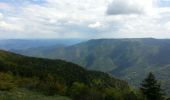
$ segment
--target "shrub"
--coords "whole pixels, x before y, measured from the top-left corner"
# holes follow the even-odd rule
[[[10,72],[8,73],[0,73],[0,90],[4,91],[8,91],[14,88],[15,88],[15,81],[13,76]]]

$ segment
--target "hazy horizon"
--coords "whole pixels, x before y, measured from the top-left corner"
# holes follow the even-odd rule
[[[136,37],[132,38],[134,37],[125,38],[127,37],[123,38],[124,37],[120,38],[116,38],[112,37],[114,38],[2,38],[4,39],[0,38],[0,40],[92,40],[105,39],[170,39],[170,38],[162,38],[148,37],[140,37],[134,38]]]

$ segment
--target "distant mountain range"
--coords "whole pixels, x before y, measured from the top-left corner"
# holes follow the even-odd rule
[[[163,86],[167,91],[167,93],[170,93],[170,79],[169,81],[170,73],[170,40],[168,39],[160,39],[145,38],[141,39],[101,39],[91,40],[70,46],[55,48],[54,47],[50,48],[40,49],[42,48],[33,48],[25,50],[12,51],[14,52],[29,56],[46,58],[55,59],[61,59],[73,62],[82,66],[83,66],[88,69],[106,72],[112,75],[125,80],[129,82],[131,85],[138,86],[141,81],[146,75],[147,73],[152,72],[156,74],[157,78],[161,80]]]
[[[83,39],[26,39],[28,40],[24,39],[3,39],[5,40],[0,40],[0,49],[9,50],[9,51],[14,50],[24,50],[32,48],[47,48],[56,47],[54,48],[59,47],[68,46],[79,43],[83,41],[87,41]]]

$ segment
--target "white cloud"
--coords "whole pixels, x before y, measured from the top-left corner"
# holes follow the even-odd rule
[[[107,14],[112,15],[127,14],[140,14],[147,13],[151,13],[152,9],[153,11],[154,1],[152,0],[112,0],[114,1],[110,4],[109,5],[107,10]]]
[[[2,20],[4,16],[2,15],[4,14],[0,13],[0,20]]]
[[[129,37],[155,37],[166,36],[170,37],[170,33],[168,27],[170,25],[166,23],[170,21],[170,8],[168,7],[161,8],[156,6],[154,0],[46,0],[42,3],[38,4],[39,0],[35,3],[27,2],[24,3],[24,0],[20,0],[20,5],[16,5],[5,3],[2,4],[7,6],[0,7],[1,11],[0,12],[0,37],[2,38],[6,37],[15,38],[71,38],[92,38]],[[16,10],[7,10],[7,8],[13,8]],[[9,35],[3,35],[7,33]]]
[[[0,28],[1,30],[10,31],[22,31],[22,28],[14,25],[15,24],[11,24],[4,21],[0,21]]]
[[[87,27],[93,28],[97,28],[101,26],[101,23],[100,22],[96,22],[92,24],[87,25],[89,26]]]
[[[80,35],[75,37],[78,37],[88,35],[93,35],[93,31],[95,34],[95,30],[89,29],[88,24],[93,22],[101,18],[98,16],[104,16],[105,14],[105,10],[107,6],[104,6],[107,4],[106,0],[93,0],[95,1],[87,0],[74,0],[70,1],[66,0],[61,1],[57,0],[48,0],[41,5],[36,4],[32,4],[28,3],[27,5],[21,6],[15,8],[21,8],[16,12],[11,12],[11,14],[6,16],[6,20],[12,24],[16,27],[22,27],[23,31],[24,29],[25,31],[21,33],[20,33],[22,37],[24,33],[26,35],[24,36],[33,37],[29,34],[35,34],[33,35],[34,37],[36,32],[37,36],[42,33],[45,39],[48,34],[48,37],[55,37],[62,38],[64,33],[65,37],[71,37],[76,35],[74,34]],[[12,21],[8,19],[14,16],[19,19],[14,21],[13,19],[12,23],[10,22]],[[18,35],[20,31],[14,30],[16,31],[12,33],[18,33]],[[2,24],[1,28],[8,29],[3,26]],[[95,5],[94,4],[95,2],[99,2]],[[11,33],[12,29],[8,30],[11,31],[8,33]],[[42,35],[39,36],[40,37],[42,37]],[[10,15],[12,14],[14,14],[15,15]],[[90,15],[88,14],[91,13]]]
[[[170,32],[170,22],[168,22],[165,24],[165,28]]]
[[[0,1],[0,9],[3,10],[10,10],[12,8],[6,3],[1,3]]]

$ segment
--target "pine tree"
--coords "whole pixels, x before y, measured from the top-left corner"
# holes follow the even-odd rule
[[[149,73],[148,77],[142,82],[140,90],[141,90],[143,94],[146,98],[148,100],[162,100],[163,99],[163,95],[164,95],[161,88],[161,84],[158,83],[154,75],[155,74]]]

